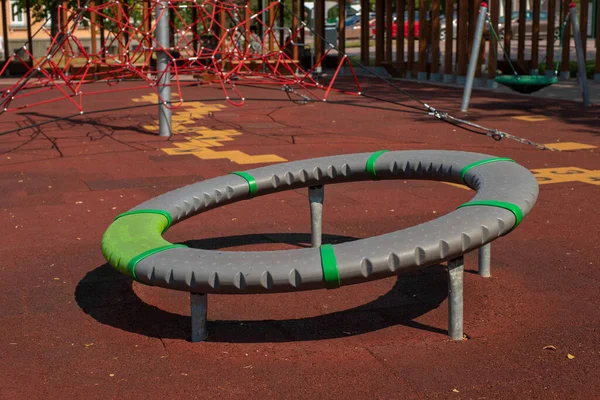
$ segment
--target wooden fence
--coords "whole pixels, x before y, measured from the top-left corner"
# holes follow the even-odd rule
[[[393,76],[460,82],[465,76],[475,33],[475,27],[481,0],[430,0],[432,6],[427,6],[425,1],[405,0],[375,0],[375,58],[371,59],[370,44],[372,29],[367,18],[361,18],[361,42],[360,61],[365,66],[373,65],[385,67]],[[519,8],[517,12],[505,12],[512,18],[504,18],[505,24],[499,28],[500,14],[500,1],[490,0],[488,10],[490,23],[496,32],[503,32],[500,44],[486,26],[476,77],[486,78],[492,83],[499,70],[505,73],[513,73],[501,48],[502,45],[519,74],[527,75],[536,72],[542,60],[547,67],[547,74],[553,74],[554,63],[560,60],[559,72],[561,77],[569,78],[569,70],[574,71],[569,61],[575,61],[573,55],[574,41],[571,34],[571,23],[564,30],[561,54],[557,54],[560,38],[554,40],[569,10],[570,0],[549,0],[543,12],[541,0],[532,0],[532,10],[527,10],[527,0],[501,0],[504,11]],[[600,81],[600,12],[588,13],[588,6],[592,0],[580,0],[578,12],[584,50],[588,41],[594,38],[588,38],[589,25],[595,26],[595,47],[587,61],[592,65],[592,75]],[[448,17],[453,13],[447,13],[444,30],[446,41],[439,40],[442,27],[440,9],[442,1],[446,10],[454,10],[454,18]],[[392,29],[392,16],[394,12],[397,17],[395,38]],[[361,0],[362,10],[368,9],[369,0]],[[317,33],[324,37],[324,27],[317,25]],[[342,35],[338,47],[344,52],[345,46]],[[344,9],[346,0],[339,0],[340,9]],[[414,29],[417,22],[419,27],[417,38]],[[339,28],[342,32],[345,28],[341,20]],[[540,41],[542,37],[546,38],[545,42]],[[325,0],[316,0],[316,4]],[[456,27],[452,22],[456,18]],[[419,18],[415,19],[416,10]]]

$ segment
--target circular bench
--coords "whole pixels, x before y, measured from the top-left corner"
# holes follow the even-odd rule
[[[332,288],[382,278],[460,258],[463,254],[476,249],[513,230],[534,205],[538,192],[537,181],[528,170],[509,159],[480,154],[454,151],[381,151],[375,152],[326,157],[273,165],[199,182],[167,193],[150,200],[117,217],[102,238],[102,253],[112,266],[142,283],[195,293],[267,293]],[[466,185],[477,191],[471,201],[461,205],[454,211],[429,222],[391,233],[347,243],[294,250],[258,252],[230,252],[195,249],[169,243],[161,236],[169,227],[192,216],[220,206],[258,196],[292,189],[338,183],[387,179],[411,179],[434,180]]]

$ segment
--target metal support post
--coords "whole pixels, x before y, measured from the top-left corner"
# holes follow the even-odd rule
[[[448,262],[448,335],[454,340],[463,340],[463,283],[464,261],[463,256],[460,257]]]
[[[322,212],[324,197],[324,185],[309,187],[309,192],[308,194],[310,206],[311,222],[311,243],[312,247],[320,247],[322,242]]]
[[[491,243],[489,243],[479,248],[478,253],[478,271],[480,276],[488,279],[491,275]]]
[[[579,26],[576,4],[573,1],[570,5],[570,19],[576,48],[576,52],[579,76],[578,79],[579,79],[584,107],[589,107],[591,106],[588,88],[585,63],[585,58]]]
[[[480,6],[478,19],[477,22],[475,34],[473,41],[472,49],[470,58],[461,107],[461,111],[466,112],[468,108],[473,85],[473,81],[478,63],[481,43],[482,41],[482,37],[485,24],[487,11],[487,4],[483,1]]]
[[[207,326],[207,294],[190,293],[191,317],[192,330],[191,339],[192,342],[199,342],[204,340],[208,337]]]
[[[170,46],[169,23],[169,10],[167,1],[162,1],[156,4],[155,10],[157,22],[156,27],[156,39],[161,48],[157,53],[157,73],[159,76],[158,93],[159,97],[159,135],[163,137],[170,137],[172,124],[171,121],[171,110],[168,106],[171,102],[171,89],[170,84],[171,78],[169,68],[169,58],[168,53]]]

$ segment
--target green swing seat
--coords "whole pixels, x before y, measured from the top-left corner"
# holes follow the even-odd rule
[[[554,76],[550,77],[533,75],[524,76],[508,75],[503,75],[495,78],[496,82],[522,94],[528,94],[533,93],[558,82],[558,78]]]

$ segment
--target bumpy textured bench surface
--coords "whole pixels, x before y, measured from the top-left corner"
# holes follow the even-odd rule
[[[517,226],[534,205],[538,194],[538,186],[535,178],[527,169],[508,159],[481,154],[452,151],[381,151],[319,158],[274,165],[207,180],[172,191],[150,200],[119,216],[107,230],[102,240],[102,252],[113,267],[143,283],[179,290],[202,293],[263,293],[332,288],[387,277],[401,272],[429,266],[456,257],[473,250],[509,232]],[[466,185],[476,190],[474,198],[450,213],[428,222],[392,233],[347,243],[295,250],[262,252],[230,252],[195,249],[169,243],[160,236],[171,226],[201,212],[251,197],[303,187],[375,179],[411,179],[434,180]]]

